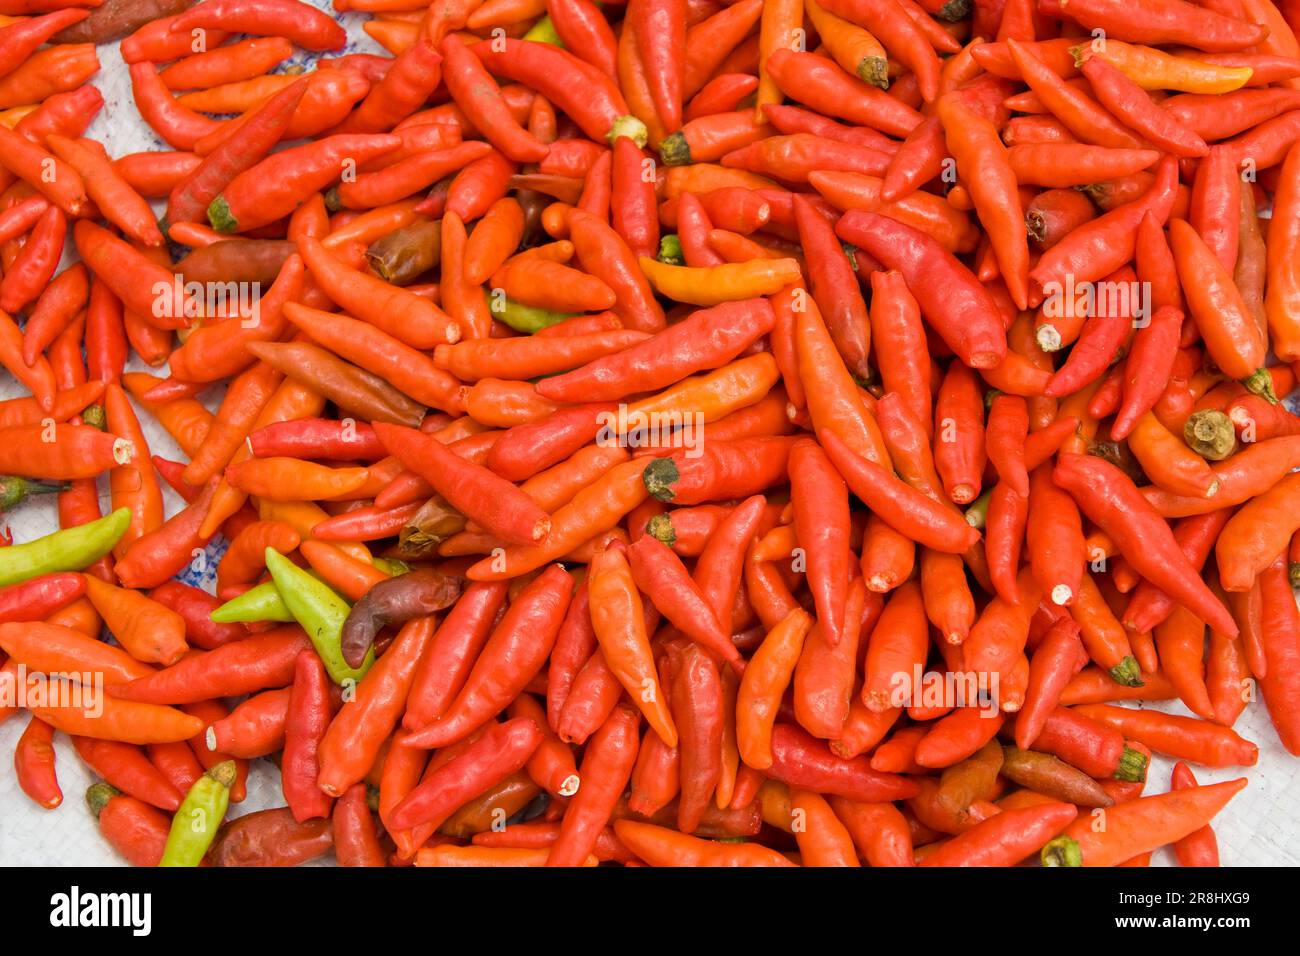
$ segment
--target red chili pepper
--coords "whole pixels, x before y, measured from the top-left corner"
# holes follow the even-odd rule
[[[547,857],[547,866],[572,866],[585,859],[594,848],[632,774],[637,757],[640,716],[632,707],[617,706],[589,741],[579,768],[582,785],[569,803],[561,823],[560,832]]]
[[[451,35],[442,40],[443,77],[453,98],[477,128],[482,130],[492,144],[515,162],[536,162],[547,156],[548,148],[515,121],[490,75],[477,58],[457,36]]]
[[[1146,213],[1150,212],[1158,222],[1167,221],[1177,194],[1177,164],[1173,157],[1164,157],[1157,169],[1156,177],[1148,191],[1133,201],[1117,207],[1080,227],[1045,253],[1029,274],[1037,300],[1065,289],[1067,276],[1073,276],[1074,286],[1095,281],[1118,269],[1133,257],[1138,227]]]
[[[1180,43],[1211,51],[1244,49],[1262,41],[1268,32],[1259,25],[1234,19],[1212,10],[1178,0],[1158,0],[1137,12],[1114,0],[1070,0],[1068,14],[1061,0],[1045,0],[1039,12],[1052,17],[1066,15],[1086,28],[1102,28],[1113,38],[1151,44]]]
[[[316,817],[330,816],[331,797],[316,785],[320,770],[319,746],[331,721],[331,706],[328,688],[330,683],[323,664],[313,651],[303,650],[295,658],[292,686],[285,723],[284,750],[281,760],[281,783],[286,802],[299,822]]]
[[[1267,660],[1267,672],[1260,679],[1261,690],[1272,722],[1284,746],[1293,754],[1300,750],[1300,683],[1296,677],[1296,635],[1300,633],[1300,614],[1296,610],[1283,558],[1278,558],[1261,574],[1259,583],[1262,608],[1261,629],[1264,655]]]
[[[111,740],[95,740],[87,737],[73,736],[73,743],[79,756],[97,774],[113,786],[149,804],[169,812],[175,812],[181,804],[181,795],[151,763],[139,747]]]
[[[1254,765],[1259,755],[1256,745],[1242,738],[1230,729],[1193,718],[1148,711],[1139,711],[1108,704],[1091,704],[1075,707],[1075,713],[1084,718],[1102,724],[1131,739],[1140,741],[1156,752],[1214,767]]]
[[[427,727],[405,735],[403,742],[409,747],[437,747],[462,739],[507,705],[541,668],[553,644],[569,603],[572,584],[571,577],[558,566],[551,566],[521,592],[487,641],[464,685],[445,713]]]
[[[863,802],[885,802],[906,799],[919,792],[916,784],[902,777],[872,769],[866,757],[840,758],[831,753],[828,747],[801,729],[789,724],[777,724],[772,731],[773,764],[765,772],[770,777],[788,784]]]
[[[628,114],[626,103],[614,82],[597,68],[589,65],[561,49],[547,44],[511,39],[476,44],[470,49],[490,71],[528,85],[573,119],[588,137],[596,141],[613,140],[622,134],[644,143],[644,126]]]
[[[55,752],[52,744],[54,728],[33,715],[16,745],[14,757],[15,772],[20,787],[32,800],[45,809],[54,809],[62,803],[62,793],[55,774]]]
[[[281,138],[308,88],[308,82],[302,79],[272,96],[241,125],[239,135],[228,139],[204,157],[201,163],[170,190],[165,221],[169,223],[202,222],[209,205],[234,178],[260,161]]]
[[[967,364],[977,368],[992,368],[1006,355],[1005,328],[996,305],[970,272],[931,238],[913,228],[879,215],[859,210],[852,210],[844,215],[836,227],[837,234],[858,246],[890,268],[900,272],[930,323]]]
[[[1236,635],[1237,628],[1226,609],[1213,595],[1178,547],[1169,528],[1142,497],[1128,477],[1116,467],[1098,458],[1062,453],[1053,474],[1054,481],[1070,493],[1084,514],[1108,534],[1139,573],[1193,611],[1213,627],[1229,635]]]
[[[612,78],[617,78],[616,53],[617,41],[613,31],[598,6],[586,0],[559,0],[547,5],[547,11],[556,30],[565,47]]]
[[[631,570],[638,586],[650,598],[661,613],[683,633],[739,670],[742,666],[740,655],[729,637],[729,619],[725,626],[717,620],[714,612],[678,557],[658,539],[645,534],[628,548]]]
[[[240,640],[247,636],[247,631],[238,624],[221,624],[211,621],[210,614],[223,602],[207,592],[175,580],[168,580],[151,590],[149,595],[152,600],[180,615],[184,621],[187,644],[206,650],[213,650],[222,645]]]
[[[978,533],[955,513],[906,485],[878,465],[854,454],[837,435],[828,431],[822,438],[823,447],[854,493],[894,528],[921,544],[939,551],[963,553],[978,540]]]
[[[216,697],[231,697],[288,684],[293,673],[294,661],[300,651],[310,646],[306,635],[297,626],[289,626],[238,641],[201,654],[193,654],[158,672],[114,687],[114,695],[120,699],[150,703],[196,703]]]
[[[550,528],[550,519],[535,503],[511,484],[488,471],[457,456],[435,439],[411,430],[376,422],[376,432],[390,452],[394,452],[407,466],[415,469],[457,509],[476,520],[487,530],[505,540],[523,544],[531,544],[545,537]]]
[[[542,740],[542,731],[532,719],[517,718],[489,728],[485,734],[432,774],[428,775],[394,808],[391,818],[393,827],[406,828],[423,825],[437,827],[470,798],[488,789],[523,767]]]
[[[347,38],[343,29],[330,15],[296,0],[210,0],[207,8],[194,7],[172,20],[169,27],[170,33],[187,33],[195,29],[224,29],[230,32],[269,36],[282,36],[307,49],[317,52],[342,48]]]
[[[167,815],[140,800],[121,793],[107,783],[97,783],[90,787],[86,795],[87,802],[98,821],[100,831],[112,846],[130,863],[140,866],[156,866],[163,854],[171,822]]]
[[[627,13],[628,21],[636,35],[640,57],[645,69],[653,101],[660,121],[667,132],[676,131],[681,125],[687,22],[687,4],[681,0],[630,0]]]
[[[329,796],[339,797],[356,783],[362,780],[374,761],[379,749],[399,720],[420,659],[434,632],[433,618],[426,616],[408,621],[386,651],[357,686],[354,697],[347,701],[331,723],[319,745],[317,756],[321,766],[316,785]]]
[[[1173,536],[1188,561],[1197,569],[1201,568],[1231,515],[1230,509],[1224,509],[1179,520],[1173,528]],[[1138,633],[1152,630],[1174,610],[1175,602],[1155,585],[1144,580],[1134,590],[1123,615],[1124,626]]]

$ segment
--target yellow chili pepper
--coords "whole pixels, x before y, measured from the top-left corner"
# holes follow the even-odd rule
[[[775,360],[770,353],[763,352],[733,362],[717,370],[687,378],[657,394],[629,404],[626,417],[633,428],[641,421],[701,415],[705,423],[715,421],[737,410],[754,404],[764,397],[779,380],[780,376]]]
[[[1090,56],[1098,56],[1113,65],[1145,90],[1169,90],[1202,94],[1221,94],[1237,90],[1248,83],[1253,73],[1250,67],[1223,67],[1189,58],[1174,56],[1147,46],[1126,43],[1108,38],[1104,41],[1070,48],[1078,64]]]
[[[274,501],[257,497],[255,501],[261,521],[281,521],[291,526],[299,533],[303,540],[309,540],[314,526],[331,516],[312,501]],[[337,547],[351,556],[367,563],[372,562],[372,556],[364,544],[357,542],[331,542]]]
[[[24,105],[0,111],[0,125],[13,130],[16,124],[37,108],[33,105]]]
[[[676,301],[707,306],[774,294],[786,286],[799,280],[801,274],[798,261],[792,258],[772,259],[757,259],[741,263],[730,263],[704,268],[668,265],[647,257],[641,257],[640,265],[656,291]]]

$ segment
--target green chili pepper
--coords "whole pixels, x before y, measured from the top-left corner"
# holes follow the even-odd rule
[[[195,781],[175,814],[159,865],[163,867],[197,867],[214,840],[229,803],[230,787],[236,779],[236,764],[232,759],[216,765]]]
[[[266,550],[266,564],[286,606],[309,636],[330,677],[338,684],[360,680],[375,660],[372,646],[359,668],[352,668],[343,660],[341,648],[342,629],[352,608],[327,585],[313,577],[269,546]]]
[[[549,44],[564,49],[564,45],[559,36],[549,15],[543,17],[534,24],[524,36],[523,40]]]
[[[212,611],[210,618],[215,623],[263,622],[267,621],[288,623],[296,621],[272,580],[251,588]]]
[[[680,266],[685,264],[684,254],[679,236],[675,234],[669,234],[662,237],[657,256],[658,261],[666,264]]]
[[[51,572],[82,570],[110,551],[129,527],[132,514],[130,509],[122,507],[101,518],[83,525],[58,531],[33,541],[0,549],[0,587],[18,583]]]
[[[985,526],[991,500],[992,490],[986,491],[969,506],[964,513],[966,521],[974,528],[982,530]]]
[[[573,317],[575,313],[563,313],[527,306],[504,297],[489,296],[489,306],[492,316],[518,332],[530,334]]]
[[[47,482],[15,476],[0,476],[0,512],[11,509],[33,495],[61,492],[67,489],[68,484],[59,482]]]

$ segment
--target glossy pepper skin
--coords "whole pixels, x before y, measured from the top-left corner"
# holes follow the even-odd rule
[[[917,297],[924,315],[965,363],[975,368],[989,368],[998,364],[1006,354],[1005,330],[992,299],[967,268],[926,235],[910,227],[874,213],[852,210],[844,215],[836,226],[837,234],[903,275],[912,294]]]
[[[1070,492],[1084,513],[1107,531],[1121,546],[1125,555],[1139,570],[1177,599],[1185,602],[1212,626],[1228,634],[1237,634],[1237,627],[1224,607],[1214,596],[1178,548],[1168,527],[1149,507],[1128,478],[1114,466],[1099,459],[1073,455],[1062,455],[1053,474],[1054,481]]]
[[[316,817],[328,817],[332,800],[317,784],[320,768],[319,748],[330,722],[332,711],[328,689],[328,678],[323,665],[314,653],[304,650],[295,659],[292,685],[285,724],[284,746],[281,758],[281,782],[286,801],[295,819],[300,822]]]
[[[227,761],[215,766],[196,781],[176,812],[158,866],[197,867],[215,839],[229,801],[230,787],[234,780],[235,766],[233,762]]]
[[[1233,730],[1254,680],[1283,747],[1296,751],[1300,420],[1281,403],[1296,387],[1300,44],[1295,0],[1148,0],[1132,11],[1113,0],[631,0],[446,0],[416,11],[404,0],[348,0],[331,13],[291,0],[119,0],[47,12],[54,0],[5,0],[0,48],[0,363],[19,389],[0,405],[0,509],[28,504],[15,536],[0,534],[0,722],[24,672],[102,676],[102,711],[29,698],[13,761],[20,790],[43,808],[63,800],[52,747],[61,731],[100,783],[87,796],[108,845],[138,865],[296,865],[330,853],[347,866],[830,866],[1145,865],[1163,844],[1186,866],[1218,862],[1214,820],[1242,782],[1203,786],[1180,764],[1166,793],[1147,776],[1152,753],[1213,767],[1255,765],[1262,746]],[[123,39],[134,109],[166,147],[115,158],[91,133],[99,42]],[[251,759],[267,756],[279,771],[279,806],[223,820],[247,795]],[[387,54],[344,54],[277,71],[293,50],[338,51],[358,13]],[[56,491],[59,532],[33,541],[22,535],[37,491]],[[971,673],[997,680],[995,697],[973,701],[929,693]],[[158,424],[183,454],[147,448]],[[1194,717],[1141,704],[1171,700]]]
[[[364,654],[360,665],[353,667],[343,659],[341,647],[342,632],[349,613],[348,605],[332,590],[294,565],[273,549],[266,548],[266,566],[287,608],[311,639],[333,680],[338,683],[348,680],[357,680],[368,670],[374,659],[372,651]]]

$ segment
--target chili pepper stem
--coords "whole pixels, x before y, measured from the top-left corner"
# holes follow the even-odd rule
[[[1184,440],[1193,451],[1210,461],[1218,461],[1229,457],[1237,447],[1236,431],[1231,418],[1220,411],[1212,409],[1204,409],[1191,414],[1184,424],[1183,433]],[[1217,480],[1212,487],[1217,491]]]
[[[0,480],[0,512],[6,511],[14,507],[32,495],[55,493],[65,491],[69,486],[65,483],[33,480],[15,476],[2,476]]]
[[[1144,685],[1141,675],[1141,670],[1136,658],[1130,655],[1125,657],[1117,664],[1110,668],[1109,673],[1112,679],[1119,684],[1130,687],[1139,687]],[[1143,758],[1143,766],[1145,766],[1145,758]]]
[[[1126,746],[1120,758],[1119,763],[1114,773],[1115,779],[1133,782],[1144,780],[1147,772],[1148,758],[1141,752]]]
[[[1249,391],[1264,398],[1271,404],[1275,405],[1280,402],[1274,390],[1272,376],[1268,368],[1259,368],[1241,382]]]
[[[645,123],[636,117],[629,114],[621,116],[615,120],[607,135],[607,139],[612,144],[622,137],[630,138],[640,149],[645,146],[649,137],[649,133]]]
[[[1040,852],[1040,859],[1043,866],[1048,867],[1082,867],[1083,863],[1081,848],[1075,840],[1067,836],[1059,836],[1048,842]]]

